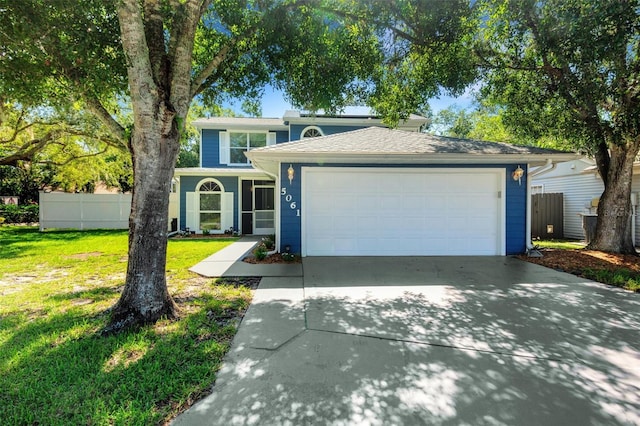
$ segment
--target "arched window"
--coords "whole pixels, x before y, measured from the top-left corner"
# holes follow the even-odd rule
[[[309,126],[304,129],[301,133],[301,139],[305,139],[310,138],[324,136],[324,135],[319,127],[315,126]]]
[[[209,231],[222,229],[222,194],[225,190],[220,183],[212,179],[207,179],[199,184],[197,188],[199,207],[199,217],[200,229]]]
[[[220,186],[219,184],[213,181],[207,181],[203,183],[202,183],[197,191],[202,192],[219,192],[221,191]]]

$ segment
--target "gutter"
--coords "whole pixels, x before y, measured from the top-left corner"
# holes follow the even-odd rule
[[[272,178],[276,181],[278,180],[278,172],[272,173],[267,166],[266,166],[262,164],[262,160],[257,160],[254,158],[250,160],[254,169],[256,169]],[[273,161],[268,161],[268,163],[273,163]]]

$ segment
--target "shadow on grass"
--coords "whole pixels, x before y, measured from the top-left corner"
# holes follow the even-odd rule
[[[2,226],[0,229],[0,259],[7,259],[30,255],[30,251],[40,244],[52,243],[55,244],[76,241],[89,236],[94,237],[122,235],[126,235],[128,231],[116,230],[89,230],[85,231],[63,230],[48,230],[40,232],[38,227],[24,226]]]
[[[288,299],[285,295],[251,305],[211,395],[178,418],[175,425],[186,424],[508,424],[529,425],[640,424],[640,299],[634,295],[513,259],[402,260],[394,259],[355,260],[349,270],[347,260],[304,260],[304,300]],[[301,329],[272,349],[269,338],[292,322]]]
[[[132,332],[103,338],[95,334],[106,324],[107,318],[104,313],[94,314],[90,306],[71,306],[63,313],[56,313],[20,311],[5,313],[0,319],[0,418],[3,424],[159,424],[184,404],[203,392],[202,383],[211,383],[235,330],[234,325],[227,322],[220,323],[210,312],[240,312],[246,303],[240,299],[222,301],[204,297],[193,305],[188,316],[177,322],[162,321],[155,326]],[[68,300],[79,298],[102,300],[113,297],[112,289],[97,289],[51,296],[52,300]]]
[[[80,299],[88,299],[95,301],[109,300],[114,298],[114,296],[119,296],[121,287],[119,286],[115,286],[113,287],[100,287],[66,293],[60,293],[50,296],[49,299],[56,301],[62,301]]]

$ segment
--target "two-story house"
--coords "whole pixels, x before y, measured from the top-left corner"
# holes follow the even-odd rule
[[[393,130],[384,127],[379,118],[367,116],[322,116],[287,112],[282,119],[244,118],[213,118],[194,121],[201,134],[201,167],[177,169],[180,229],[221,233],[232,228],[243,234],[276,234],[277,249],[306,255],[504,255],[524,252],[530,243],[530,201],[528,167],[577,158],[574,154],[545,149],[433,136],[419,132],[428,119],[414,115]]]
[[[273,176],[253,167],[245,153],[253,149],[297,140],[346,132],[373,126],[383,126],[381,120],[375,117],[362,115],[334,116],[303,114],[297,111],[287,111],[283,118],[249,118],[219,117],[198,119],[192,123],[200,131],[200,168],[177,168],[175,175],[179,183],[179,209],[178,228],[200,232],[206,230],[212,233],[222,233],[231,229],[244,234],[266,235],[275,233],[275,182]],[[427,123],[428,119],[413,114],[409,119],[399,125],[400,129],[417,132]]]

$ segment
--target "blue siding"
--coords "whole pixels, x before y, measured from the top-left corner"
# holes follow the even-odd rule
[[[280,130],[275,132],[276,134],[276,144],[287,142],[289,141],[289,132],[286,130]]]
[[[234,176],[182,176],[180,179],[180,202],[180,209],[179,213],[180,221],[180,228],[183,229],[186,227],[186,192],[194,192],[196,189],[196,185],[202,180],[208,178],[212,178],[217,180],[224,186],[225,192],[234,192],[234,229],[239,229],[238,218],[239,195],[238,178]]]
[[[511,172],[517,168],[519,164],[506,165],[502,164],[470,165],[394,165],[330,164],[329,167],[376,167],[417,168],[421,167],[428,168],[504,168],[506,177],[506,196],[505,234],[506,255],[522,254],[526,249],[526,173],[522,180],[522,186],[511,178]],[[289,244],[293,253],[301,253],[301,222],[302,210],[306,207],[300,203],[301,197],[301,166],[322,167],[317,164],[293,164],[296,177],[291,185],[286,178],[289,164],[281,164],[282,187],[287,189],[287,193],[292,195],[292,201],[296,201],[301,213],[301,217],[297,217],[297,209],[288,208],[290,203],[285,202],[285,196],[281,195],[281,233],[282,249]]]
[[[520,254],[526,252],[526,221],[527,201],[526,192],[527,170],[521,180],[522,185],[512,179],[511,174],[519,165],[515,164],[506,167],[506,195],[507,199],[506,208],[506,255]],[[523,168],[527,169],[526,164]]]
[[[286,245],[290,245],[292,253],[301,253],[301,219],[303,207],[301,201],[301,164],[292,164],[294,170],[295,176],[294,180],[290,184],[287,178],[287,170],[290,164],[281,164],[280,176],[282,176],[281,183],[281,189],[286,189],[286,194],[283,195],[280,189],[280,239],[281,243],[280,248],[283,252]],[[296,202],[297,209],[290,208],[292,202]],[[287,195],[291,195],[291,201],[287,201]],[[300,211],[300,216],[298,216],[298,208]]]
[[[219,134],[221,130],[203,129],[202,132],[202,151],[201,153],[202,167],[216,167],[214,168],[223,167],[223,168],[230,167],[237,168],[243,166],[229,166],[225,164],[221,165],[220,162],[219,148],[220,142]],[[289,135],[287,130],[280,130],[275,132],[276,134],[276,143],[289,142]],[[248,163],[246,167],[251,167]]]
[[[300,139],[302,130],[310,126],[314,126],[320,128],[322,132],[325,136],[333,134],[347,132],[357,130],[364,128],[370,127],[372,126],[336,125],[317,125],[310,123],[305,125],[296,124],[290,126],[291,137],[290,141],[298,140]]]
[[[220,167],[219,148],[219,136],[220,130],[203,129],[201,134],[202,139],[201,152],[200,154],[202,167]]]

